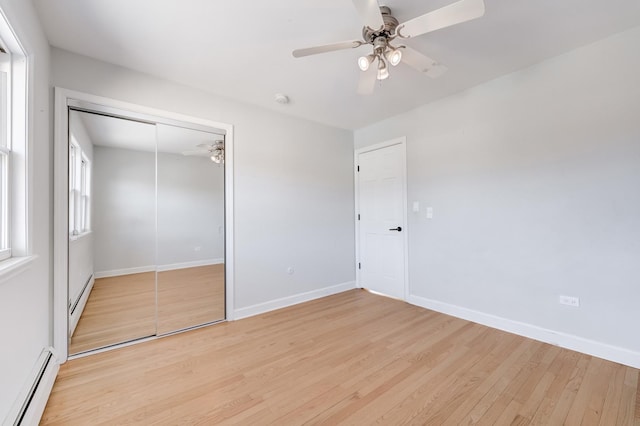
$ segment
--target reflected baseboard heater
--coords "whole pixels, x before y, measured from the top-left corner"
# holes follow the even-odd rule
[[[59,367],[57,360],[52,348],[45,348],[39,357],[35,367],[31,373],[25,387],[16,400],[8,415],[2,424],[4,426],[25,426],[38,425],[44,410],[55,380]]]
[[[77,299],[73,304],[69,306],[69,336],[72,336],[83,312],[94,284],[94,274],[91,274],[87,280],[80,294]]]

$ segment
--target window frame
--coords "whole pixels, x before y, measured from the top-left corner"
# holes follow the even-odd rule
[[[11,243],[11,209],[12,205],[11,192],[11,107],[11,70],[12,56],[10,51],[5,47],[5,43],[0,38],[0,261],[8,259],[12,256]]]
[[[69,144],[68,166],[69,174],[68,183],[69,189],[68,196],[69,212],[68,210],[69,226],[69,237],[73,240],[83,236],[91,232],[90,208],[91,178],[91,162],[79,143],[74,139],[72,134]]]
[[[31,155],[30,151],[31,137],[30,119],[34,100],[33,91],[29,90],[33,75],[31,64],[32,59],[14,31],[4,12],[0,8],[0,81],[3,86],[0,105],[0,147],[3,163],[1,184],[3,190],[0,196],[0,227],[4,232],[0,239],[5,245],[0,248],[0,283],[19,272],[36,257],[31,253],[32,243],[29,231],[32,215],[31,192],[32,184]]]
[[[81,235],[86,234],[91,232],[91,201],[90,197],[91,193],[91,174],[92,170],[91,166],[91,162],[84,152],[81,151],[80,168],[80,206],[79,225],[78,227]]]
[[[10,258],[12,254],[11,247],[11,237],[10,214],[11,203],[10,202],[10,175],[11,153],[9,149],[0,145],[0,261]]]

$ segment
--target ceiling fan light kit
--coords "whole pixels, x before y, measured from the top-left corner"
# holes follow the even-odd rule
[[[396,66],[400,63],[402,58],[402,53],[400,49],[404,46],[400,46],[397,48],[395,48],[389,45],[387,51],[385,52],[385,56],[388,61],[392,66]]]
[[[393,16],[389,7],[379,5],[376,0],[352,0],[354,5],[364,24],[362,31],[363,41],[357,40],[343,42],[294,50],[293,57],[300,57],[339,50],[359,47],[366,44],[372,45],[373,53],[358,58],[357,64],[362,72],[358,92],[362,94],[369,94],[374,90],[376,80],[383,80],[389,78],[389,69],[388,64],[395,66],[402,62],[432,78],[436,78],[445,72],[446,68],[434,60],[404,45],[393,46],[391,42],[397,38],[406,39],[477,18],[483,16],[485,11],[484,0],[460,0],[449,5],[401,23]],[[368,72],[372,63],[378,61],[376,73]]]
[[[376,75],[377,80],[383,80],[388,78],[389,77],[389,73],[388,68],[384,60],[380,57],[379,56],[378,68],[377,77]]]
[[[374,60],[377,57],[372,54],[369,55],[360,57],[358,60],[358,64],[359,68],[363,71],[367,71],[368,70],[370,65]]]
[[[224,153],[225,149],[223,140],[218,140],[214,142],[198,144],[196,147],[197,149],[193,150],[183,151],[182,154],[186,156],[205,156],[210,158],[210,160],[217,164],[224,164]]]

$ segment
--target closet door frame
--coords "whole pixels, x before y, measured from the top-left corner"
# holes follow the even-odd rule
[[[68,160],[69,106],[120,117],[184,127],[185,122],[192,129],[216,129],[225,133],[225,168],[224,173],[225,223],[225,302],[226,320],[235,320],[234,293],[234,261],[233,232],[234,228],[233,213],[233,166],[234,136],[232,124],[213,121],[89,94],[56,87],[54,105],[54,209],[53,280],[53,352],[59,365],[68,360],[68,226],[68,190],[67,186]],[[125,346],[133,343],[124,343],[90,353],[94,353]],[[155,336],[141,341],[159,338]]]

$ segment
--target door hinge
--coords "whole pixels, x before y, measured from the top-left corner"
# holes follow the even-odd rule
[[[361,269],[361,264],[359,261],[358,265],[358,269]]]
[[[359,221],[360,219],[361,221],[360,214],[357,215]]]
[[[358,173],[360,171],[360,167],[358,164],[357,169]]]

